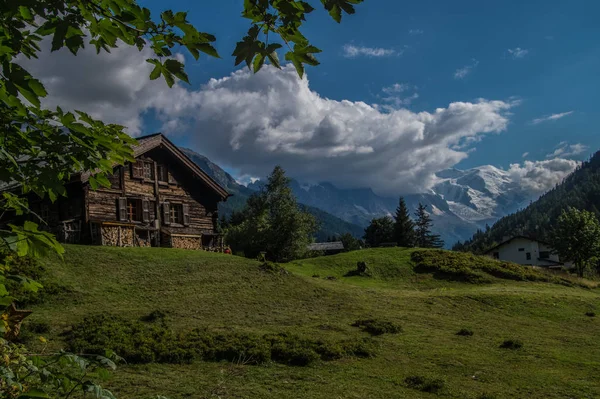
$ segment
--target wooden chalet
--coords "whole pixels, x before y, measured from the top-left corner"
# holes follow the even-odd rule
[[[62,197],[53,203],[46,199],[30,198],[30,208],[48,223],[48,227],[61,242],[119,246],[158,246],[178,248],[218,250],[222,248],[222,237],[216,232],[218,217],[218,203],[227,199],[230,194],[191,160],[176,146],[161,133],[138,138],[138,145],[133,148],[136,162],[115,168],[110,180],[111,187],[93,190],[88,183],[90,173],[78,174],[67,186],[67,197]]]

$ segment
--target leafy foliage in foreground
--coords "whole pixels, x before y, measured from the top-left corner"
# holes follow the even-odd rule
[[[187,332],[175,333],[165,323],[155,324],[128,321],[103,315],[86,317],[82,322],[74,326],[68,337],[69,349],[75,352],[102,353],[107,347],[120,354],[128,363],[188,363],[195,360],[214,361],[241,361],[247,364],[259,364],[270,361],[297,366],[305,366],[319,360],[328,361],[350,356],[361,357],[370,357],[375,355],[375,343],[370,340],[348,340],[336,342],[321,340],[313,340],[286,333],[258,335],[232,332],[219,333],[197,328]]]
[[[416,265],[414,269],[418,272],[433,272],[436,278],[463,281],[471,283],[492,283],[494,278],[519,281],[529,281],[548,282],[566,285],[571,285],[572,283],[564,279],[539,272],[533,269],[509,262],[503,262],[480,256],[469,254],[438,250],[425,250],[421,251],[414,251],[411,256]]]
[[[0,364],[0,397],[9,399],[16,398],[44,398],[69,397],[77,390],[89,394],[91,398],[111,399],[115,398],[112,393],[91,381],[88,377],[88,373],[101,372],[116,369],[115,362],[121,359],[111,351],[105,351],[101,354],[82,356],[64,352],[50,353],[30,354],[24,346],[15,344],[0,338],[0,356],[2,360]]]

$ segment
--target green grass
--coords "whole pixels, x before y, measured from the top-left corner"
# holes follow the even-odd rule
[[[123,398],[142,398],[160,394],[171,398],[206,397],[263,398],[423,398],[438,397],[475,399],[483,396],[498,398],[600,398],[600,381],[596,376],[600,367],[599,318],[585,315],[600,310],[600,292],[596,289],[573,287],[544,282],[518,281],[490,276],[486,284],[477,284],[445,279],[433,272],[415,271],[412,250],[396,248],[373,249],[293,262],[284,266],[290,273],[275,273],[261,268],[259,263],[230,255],[159,248],[113,248],[68,246],[64,263],[55,258],[44,261],[53,279],[69,287],[70,291],[35,307],[30,323],[49,323],[51,328],[48,334],[54,346],[63,345],[64,333],[86,316],[101,313],[134,321],[155,311],[163,311],[168,326],[180,334],[199,328],[218,333],[254,334],[258,335],[287,333],[313,340],[340,341],[372,337],[369,333],[351,325],[358,320],[375,320],[401,327],[400,333],[372,336],[378,347],[376,356],[371,358],[346,357],[332,361],[318,361],[305,368],[275,363],[259,365],[196,361],[189,364],[163,364],[123,365],[103,384]],[[372,277],[344,276],[365,260]],[[508,350],[500,347],[507,339],[523,343],[519,350]],[[437,393],[426,392],[431,381],[444,381]],[[456,335],[462,329],[472,330],[473,336]],[[423,384],[412,383],[421,377]]]

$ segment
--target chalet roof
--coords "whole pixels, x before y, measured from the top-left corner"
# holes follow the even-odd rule
[[[311,251],[317,251],[338,250],[344,250],[344,246],[342,242],[338,241],[336,242],[335,242],[313,243],[309,245],[308,245],[307,249]]]
[[[488,254],[491,252],[506,244],[507,244],[515,239],[519,238],[537,242],[545,245],[549,245],[548,243],[532,237],[523,235],[516,235],[507,239],[493,247],[484,252],[486,253],[484,254]]]
[[[212,189],[224,200],[232,195],[216,181],[205,172],[174,144],[161,133],[156,133],[137,138],[138,144],[133,146],[134,154],[136,158],[156,148],[164,148],[170,152],[186,167],[198,178],[205,183],[208,187]],[[87,181],[90,175],[90,172],[86,172],[81,175],[81,181],[83,182]]]

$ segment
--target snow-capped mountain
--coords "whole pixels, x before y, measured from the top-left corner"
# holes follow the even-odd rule
[[[448,246],[471,237],[478,228],[485,228],[486,224],[492,224],[498,219],[527,205],[532,198],[514,182],[506,171],[488,165],[466,170],[448,169],[437,173],[438,181],[428,193],[404,195],[409,208],[414,212],[420,202],[426,205],[433,219],[435,232],[441,235]],[[393,215],[398,204],[398,198],[387,197],[378,195],[369,188],[349,189],[341,189],[331,183],[307,184],[292,180],[291,187],[299,203],[322,210],[352,225],[366,227],[373,218]],[[245,187],[237,183],[234,178],[207,158],[190,150],[184,149],[188,156],[221,184],[235,195],[224,204],[224,214],[242,208],[248,196],[262,186],[263,182],[257,181]],[[353,226],[353,233],[361,232],[359,227]]]
[[[511,213],[525,205],[532,198],[513,181],[507,172],[490,165],[487,165],[463,171],[456,169],[445,170],[437,174],[440,181],[433,187],[433,191],[440,196],[448,203],[450,210],[462,219],[473,222],[492,222],[505,215]]]
[[[499,218],[520,208],[527,204],[531,198],[513,181],[507,172],[489,165],[466,170],[450,169],[442,171],[437,174],[439,180],[428,193],[404,195],[408,208],[414,211],[420,201],[425,204],[433,219],[435,232],[441,235],[449,247],[457,241],[467,239],[479,228],[485,228],[486,224],[491,224]],[[398,198],[379,196],[369,188],[357,189],[341,189],[328,182],[316,184],[304,184],[293,180],[291,186],[299,202],[319,208],[344,220],[362,226],[367,226],[371,219],[388,215],[393,215],[398,204]],[[259,189],[263,182],[257,181],[247,188]]]

